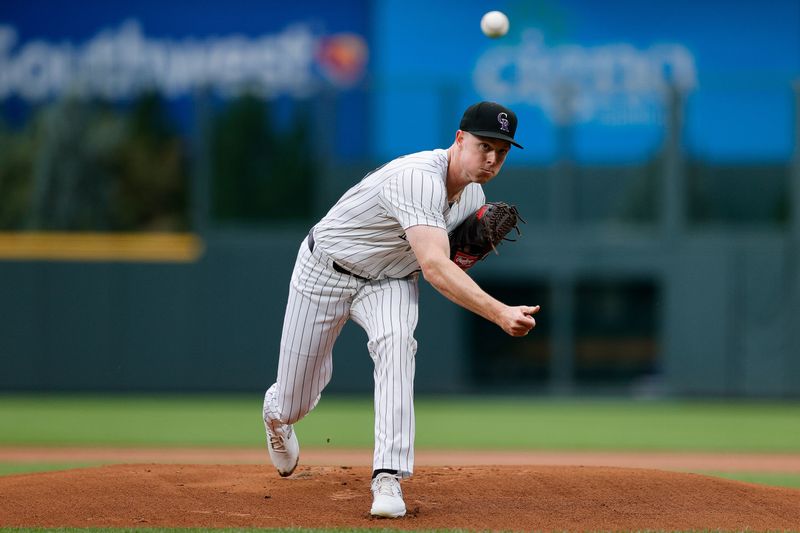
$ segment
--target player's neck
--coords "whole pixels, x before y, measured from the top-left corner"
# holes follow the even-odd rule
[[[448,202],[454,202],[459,198],[463,190],[470,181],[464,177],[457,158],[454,157],[455,145],[453,145],[447,150],[448,156],[448,167],[446,179],[446,185],[448,200]]]

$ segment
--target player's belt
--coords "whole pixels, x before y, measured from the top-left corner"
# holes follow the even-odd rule
[[[369,278],[357,275],[349,271],[333,260],[332,265],[334,270],[343,274],[349,275],[358,279],[365,281],[370,281]],[[313,252],[315,244],[313,233],[313,227],[308,235],[307,239],[307,243],[310,251]]]

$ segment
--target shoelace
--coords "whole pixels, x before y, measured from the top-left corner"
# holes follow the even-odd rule
[[[279,452],[286,452],[285,439],[276,433],[271,430],[267,432],[269,437],[270,446],[274,451]],[[287,438],[291,436],[291,433],[287,434]]]
[[[379,494],[394,497],[401,496],[402,494],[399,483],[396,478],[389,476],[381,476],[375,479],[375,491]]]
[[[269,439],[271,448],[275,451],[281,452],[285,451],[285,444],[284,439],[279,436],[274,434],[270,434]]]

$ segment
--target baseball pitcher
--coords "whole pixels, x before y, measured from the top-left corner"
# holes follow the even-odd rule
[[[276,382],[265,393],[263,412],[270,458],[282,477],[292,474],[299,461],[299,443],[293,426],[314,408],[332,375],[332,348],[346,320],[353,319],[368,335],[367,349],[374,362],[375,441],[371,490],[373,494],[372,516],[401,517],[407,512],[399,482],[413,473],[415,429],[413,391],[417,343],[413,335],[418,321],[418,278],[419,272],[438,291],[457,304],[493,322],[511,336],[526,336],[536,323],[533,316],[540,307],[525,305],[509,306],[484,292],[465,271],[493,250],[516,225],[520,214],[511,205],[486,202],[482,186],[498,174],[512,145],[522,148],[514,139],[518,119],[511,110],[494,102],[480,102],[466,109],[451,147],[405,155],[376,169],[347,191],[301,242],[291,280],[282,333]]]

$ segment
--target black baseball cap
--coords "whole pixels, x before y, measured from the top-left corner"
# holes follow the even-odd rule
[[[524,148],[513,140],[517,125],[517,118],[515,113],[506,107],[494,102],[483,101],[472,105],[465,110],[458,129],[479,136],[494,138],[508,141],[520,149]]]

